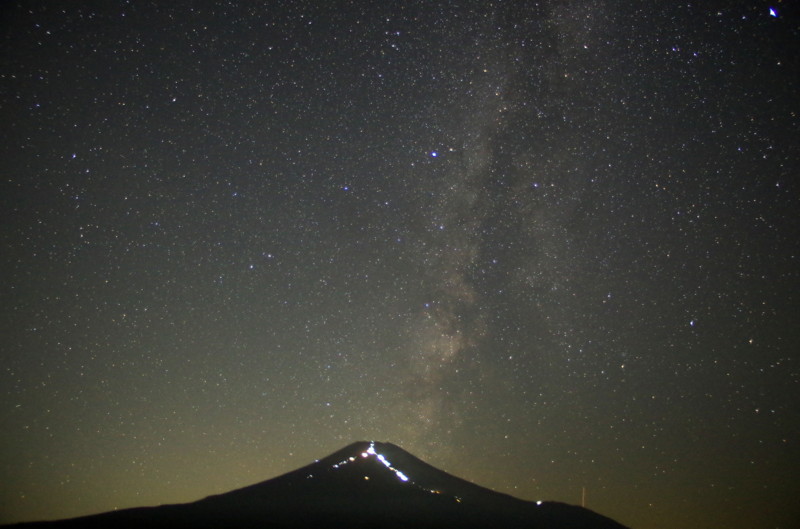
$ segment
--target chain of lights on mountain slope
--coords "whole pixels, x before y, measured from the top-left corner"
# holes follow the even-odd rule
[[[405,473],[394,467],[388,459],[384,455],[379,453],[375,448],[374,441],[371,441],[369,447],[359,455],[364,458],[374,457],[388,469],[394,473],[401,482],[410,484],[420,489],[433,494],[442,494],[441,490],[425,488],[419,485],[410,479]],[[330,469],[337,470],[357,460],[357,456],[349,456],[348,458],[331,465]],[[458,496],[454,496],[455,501],[461,503],[463,499]],[[309,474],[306,479],[313,479],[315,475]],[[543,501],[536,501],[536,505],[541,505]],[[364,480],[369,480],[369,476],[364,476]]]
[[[372,441],[367,449],[360,454],[362,458],[374,457],[376,459],[388,469],[394,473],[401,482],[410,484],[420,489],[433,494],[441,494],[441,491],[422,487],[411,480],[405,473],[394,467],[384,455],[379,453],[375,448],[374,441]],[[357,456],[351,456],[330,466],[330,469],[337,470],[357,460]],[[462,500],[459,496],[454,496],[454,500],[460,503]],[[314,474],[309,474],[306,478],[310,479],[314,478]],[[365,481],[369,479],[369,476],[364,476]]]

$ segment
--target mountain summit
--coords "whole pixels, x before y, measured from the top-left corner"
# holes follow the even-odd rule
[[[267,481],[191,503],[147,508],[136,508],[59,521],[18,524],[19,528],[50,527],[56,529],[120,528],[197,529],[304,528],[308,527],[341,528],[397,528],[590,529],[625,529],[622,525],[584,508],[553,502],[528,502],[484,488],[435,468],[393,444],[367,441],[354,443],[316,462]]]

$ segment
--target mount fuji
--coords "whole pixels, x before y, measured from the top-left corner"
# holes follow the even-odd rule
[[[173,529],[330,528],[390,528],[597,529],[626,529],[617,522],[584,508],[556,502],[528,502],[477,485],[435,468],[393,444],[363,441],[354,443],[320,460],[270,480],[190,503],[128,509],[58,521],[25,523],[8,526],[23,529],[77,529],[102,528],[131,529],[136,528]]]

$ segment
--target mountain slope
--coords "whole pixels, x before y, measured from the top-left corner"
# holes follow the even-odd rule
[[[359,442],[350,445],[314,463],[267,481],[186,504],[131,509],[61,521],[18,524],[20,528],[52,527],[57,529],[114,527],[123,529],[136,527],[158,528],[229,529],[309,527],[342,528],[430,528],[461,527],[465,528],[596,529],[625,529],[614,521],[582,508],[553,502],[531,503],[481,487],[437,469],[390,443]]]

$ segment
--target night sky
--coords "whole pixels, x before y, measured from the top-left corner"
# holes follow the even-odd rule
[[[583,486],[588,507],[635,528],[765,529],[797,527],[800,464],[800,26],[796,5],[779,2],[454,1],[162,2],[105,0],[93,2],[2,2],[0,68],[0,522],[68,517],[127,507],[189,501],[269,479],[359,440],[391,441],[445,471],[517,497],[580,503]]]

